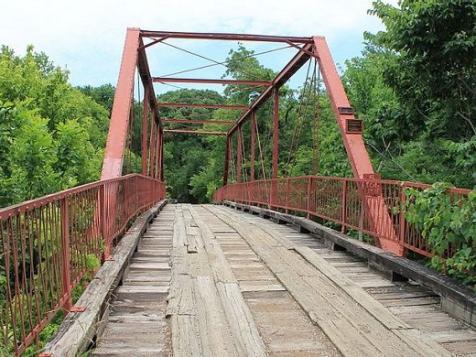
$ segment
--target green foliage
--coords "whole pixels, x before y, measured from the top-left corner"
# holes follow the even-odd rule
[[[419,230],[431,249],[434,255],[431,261],[431,266],[471,285],[476,284],[476,191],[470,192],[466,199],[455,200],[446,192],[451,186],[447,184],[439,183],[426,190],[408,189],[406,193],[407,199],[405,210],[405,216],[408,222],[412,224]],[[447,254],[453,250],[455,254]]]
[[[9,157],[10,163],[11,176],[8,182],[16,201],[22,201],[44,195],[47,193],[56,191],[60,188],[58,185],[58,177],[53,168],[57,161],[56,152],[56,146],[52,136],[48,129],[48,120],[36,116],[29,110],[23,119],[22,125],[19,129],[13,142]]]
[[[476,3],[471,0],[458,0],[442,1],[432,0],[402,1],[395,7],[380,0],[374,2],[370,13],[379,17],[387,29],[376,34],[366,34],[367,46],[361,57],[348,61],[344,77],[351,100],[365,123],[365,136],[374,161],[384,176],[391,178],[416,180],[425,182],[448,181],[458,186],[473,187],[476,181],[476,123],[474,114],[476,110],[476,55]]]
[[[215,138],[189,134],[179,135],[167,136],[165,141],[164,156],[165,176],[170,196],[182,202],[205,202],[211,197],[206,195],[208,191],[206,179],[214,180],[222,175],[222,167],[206,167],[212,164],[212,160],[222,163],[224,152],[224,138]],[[189,89],[169,92],[159,96],[159,101],[208,104],[217,104],[224,103],[224,99],[219,93],[209,90],[194,90]],[[205,120],[213,118],[217,110],[202,108],[164,108],[161,114],[165,117],[169,117],[198,120]],[[183,128],[191,129],[189,124],[174,124],[169,127],[176,129]],[[205,130],[223,130],[223,126],[213,128],[205,125]]]
[[[98,257],[94,254],[88,254],[86,257],[86,266],[88,270],[95,270],[99,268],[101,264],[101,263]]]
[[[92,98],[95,102],[100,104],[110,112],[112,111],[112,108],[115,90],[114,86],[107,84],[96,87],[93,87],[89,85],[77,88],[87,96]]]
[[[60,68],[54,66],[44,53],[35,53],[31,45],[24,56],[18,56],[9,48],[3,46],[0,52],[0,207],[1,207],[98,179],[108,122],[108,110],[68,83],[68,73]]]

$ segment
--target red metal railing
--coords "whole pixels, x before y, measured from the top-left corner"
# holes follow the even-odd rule
[[[253,181],[232,184],[219,188],[214,195],[214,202],[228,200],[248,204],[268,207],[272,209],[281,209],[287,212],[301,213],[306,214],[308,218],[316,217],[339,224],[343,231],[350,229],[375,238],[380,242],[385,241],[390,241],[400,246],[402,252],[406,249],[428,257],[432,256],[431,250],[418,230],[405,219],[404,209],[406,197],[405,192],[407,188],[422,190],[431,186],[425,184],[390,180],[308,176]],[[455,202],[465,198],[471,190],[454,188],[447,191]]]
[[[123,233],[131,219],[139,213],[165,197],[165,186],[163,182],[141,175],[133,174],[115,179],[95,182],[23,203],[0,210],[0,324],[0,352],[18,355],[37,339],[41,331],[61,308],[68,311],[72,309],[72,292],[85,275],[98,267],[91,267],[108,255],[117,238]]]

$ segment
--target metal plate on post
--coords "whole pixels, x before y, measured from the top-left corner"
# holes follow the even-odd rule
[[[338,111],[340,115],[354,115],[354,109],[351,107],[338,107]]]
[[[346,119],[346,133],[351,134],[362,134],[363,130],[363,124],[362,120],[358,119]]]

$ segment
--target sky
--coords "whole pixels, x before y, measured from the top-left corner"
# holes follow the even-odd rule
[[[13,48],[17,53],[22,54],[28,44],[33,44],[36,50],[45,52],[55,64],[68,69],[72,85],[99,85],[107,83],[116,85],[126,27],[137,27],[150,30],[204,32],[222,32],[302,36],[321,35],[326,37],[336,63],[342,67],[346,59],[359,55],[363,47],[363,31],[375,32],[383,28],[379,19],[366,13],[371,6],[371,0],[205,0],[128,0],[83,0],[79,1],[57,0],[0,0],[0,44]],[[191,56],[165,45],[157,45],[149,49],[148,54],[152,75],[159,76],[210,63],[202,59]],[[220,61],[225,59],[229,50],[237,46],[236,42],[169,40],[170,43]],[[285,49],[258,57],[266,66],[279,70],[295,54],[294,50]],[[194,77],[220,78],[226,68],[217,65],[209,70],[193,72],[186,75]],[[279,44],[244,43],[248,47],[258,52],[283,46]],[[301,71],[292,82],[296,86],[303,82],[304,76]],[[158,93],[175,88],[159,84],[155,89]],[[212,88],[220,90],[221,85]]]

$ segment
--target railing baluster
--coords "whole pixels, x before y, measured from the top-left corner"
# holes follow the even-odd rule
[[[341,206],[342,204],[341,211],[341,220],[342,224],[341,228],[341,232],[344,233],[346,232],[347,209],[347,180],[344,179],[342,183],[342,195]]]
[[[70,246],[69,223],[69,216],[68,199],[66,195],[61,201],[60,205],[61,215],[61,227],[62,249],[62,271],[63,293],[64,301],[63,306],[66,311],[70,311],[72,306],[71,285],[71,263],[70,259],[71,257]]]
[[[307,205],[306,209],[307,211],[306,215],[307,219],[310,219],[311,217],[311,199],[312,181],[312,177],[310,176],[308,177],[307,190]]]

